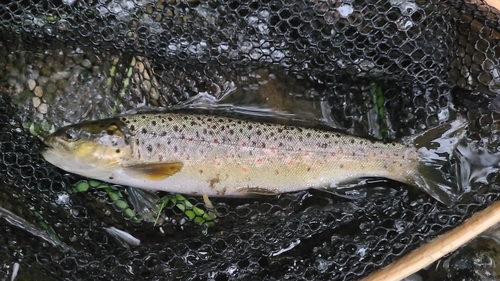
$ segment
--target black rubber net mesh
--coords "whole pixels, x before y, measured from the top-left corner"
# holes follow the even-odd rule
[[[52,1],[23,0],[0,4],[0,204],[2,210],[0,224],[0,280],[8,279],[19,264],[18,280],[285,280],[357,280],[454,227],[499,198],[498,179],[493,172],[487,179],[488,183],[476,183],[448,207],[413,187],[386,180],[375,180],[340,195],[317,190],[310,190],[275,196],[244,199],[211,198],[218,218],[210,227],[191,220],[176,206],[168,203],[156,223],[129,216],[104,189],[91,188],[86,192],[68,192],[80,183],[93,185],[90,180],[64,172],[47,163],[39,154],[42,144],[36,132],[84,120],[111,116],[143,106],[150,108],[174,106],[189,107],[193,99],[206,103],[272,108],[314,125],[323,124],[351,134],[389,141],[416,134],[461,115],[469,121],[466,141],[486,153],[495,153],[499,144],[497,95],[500,90],[500,12],[481,1],[396,0],[292,1],[256,0],[226,1],[168,0],[148,1],[74,0]],[[419,273],[424,280],[490,280],[496,276],[495,261],[498,244],[487,244],[462,249],[446,257],[446,261]],[[139,245],[130,245],[110,233],[112,227],[125,231],[141,241]],[[200,197],[186,197],[193,205],[205,210],[206,206]],[[126,202],[131,196],[123,186],[118,188]]]

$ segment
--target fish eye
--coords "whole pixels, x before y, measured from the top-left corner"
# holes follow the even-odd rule
[[[76,130],[72,128],[70,128],[66,130],[64,136],[68,141],[74,141],[78,140],[78,134]]]

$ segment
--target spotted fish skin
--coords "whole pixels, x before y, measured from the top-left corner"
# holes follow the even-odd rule
[[[254,193],[265,194],[275,194],[312,188],[333,187],[343,182],[363,177],[383,177],[424,188],[428,180],[419,173],[422,156],[412,143],[383,143],[323,130],[298,127],[198,114],[168,113],[134,115],[83,123],[62,128],[47,138],[48,148],[42,153],[49,162],[67,171],[109,182],[142,188],[189,194],[205,194],[211,196],[243,196]],[[463,125],[452,126],[452,131],[460,131]],[[72,139],[67,139],[71,134],[76,134]]]

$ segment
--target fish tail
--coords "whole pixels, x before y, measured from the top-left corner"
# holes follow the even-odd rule
[[[464,136],[467,123],[465,119],[459,118],[460,119],[440,125],[425,132],[415,137],[410,140],[416,149],[419,155],[418,171],[415,175],[413,180],[417,186],[439,201],[447,205],[454,201],[461,194],[461,187],[457,173],[456,163],[454,163],[454,156],[457,146]]]

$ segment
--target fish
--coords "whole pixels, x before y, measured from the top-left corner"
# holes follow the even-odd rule
[[[192,195],[223,196],[241,197],[258,194],[271,195],[315,188],[336,188],[348,182],[367,177],[386,178],[420,188],[441,202],[449,204],[456,193],[456,185],[443,170],[443,166],[449,163],[459,140],[463,137],[466,122],[462,119],[442,124],[419,135],[398,142],[386,143],[327,130],[254,121],[212,115],[170,112],[134,114],[93,121],[88,121],[60,128],[44,139],[46,146],[41,153],[48,162],[68,172],[111,183],[145,189]]]

